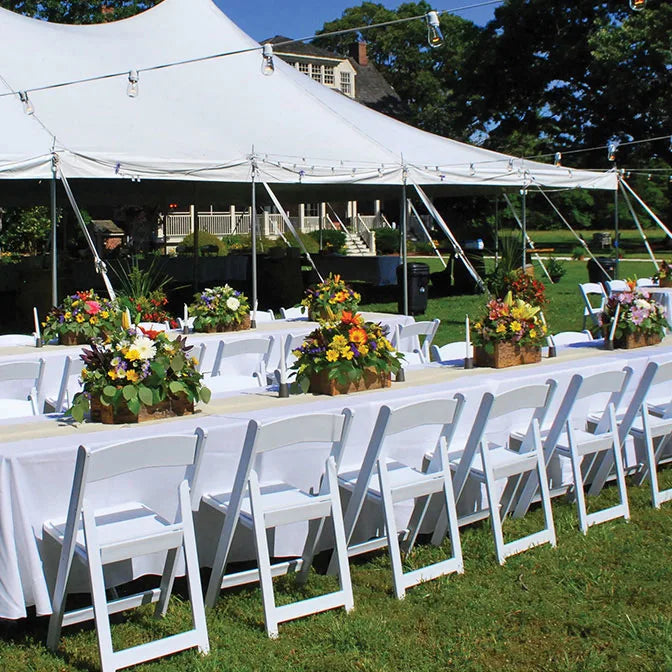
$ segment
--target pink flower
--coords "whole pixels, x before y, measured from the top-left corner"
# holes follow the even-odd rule
[[[97,314],[101,309],[99,301],[90,300],[85,302],[85,309],[88,314],[93,315]]]

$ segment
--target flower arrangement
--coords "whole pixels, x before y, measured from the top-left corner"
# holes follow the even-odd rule
[[[157,332],[131,327],[115,331],[104,344],[94,344],[80,355],[85,364],[81,374],[83,392],[77,394],[68,412],[76,421],[82,421],[87,411],[93,410],[94,404],[100,404],[104,408],[112,407],[113,411],[126,411],[137,418],[143,406],[176,411],[169,414],[182,414],[176,408],[180,405],[184,413],[184,402],[192,404],[200,400],[206,403],[210,400],[210,390],[202,385],[202,374],[196,369],[198,362],[188,354],[192,347],[186,345],[186,339],[178,336],[173,340],[164,332]]]
[[[326,280],[306,290],[305,297],[300,304],[306,307],[310,319],[323,323],[339,322],[341,314],[345,311],[352,313],[356,312],[361,298],[360,294],[355,291],[344,282],[339,275],[329,274]]]
[[[165,294],[162,290],[154,290],[146,296],[132,297],[119,297],[119,306],[124,310],[128,308],[134,323],[143,322],[150,322],[161,323],[168,322],[171,328],[177,328],[178,324],[174,317],[164,307],[169,303]]]
[[[111,333],[119,327],[120,318],[117,306],[108,299],[100,297],[92,290],[78,292],[65,298],[62,304],[51,309],[42,324],[44,331],[43,335],[46,342],[58,338],[61,343],[66,344],[87,343]]]
[[[324,376],[347,388],[352,383],[356,383],[364,378],[367,371],[378,377],[382,376],[389,382],[390,374],[398,372],[402,365],[403,355],[395,351],[387,337],[388,329],[380,324],[365,321],[361,315],[347,311],[343,311],[340,322],[322,325],[307,336],[302,346],[293,352],[297,359],[292,369],[296,370],[297,382],[304,391],[314,387],[316,376]]]
[[[672,286],[672,264],[671,264],[665,260],[661,260],[658,271],[654,278],[662,286]]]
[[[514,299],[512,291],[509,291],[504,299],[492,299],[486,306],[486,315],[472,326],[471,335],[473,345],[482,347],[491,353],[495,342],[509,342],[514,344],[540,347],[546,341],[547,327],[542,320],[539,306],[534,306],[520,298]]]
[[[611,334],[614,320],[618,311],[618,317],[613,335],[614,342],[629,347],[626,343],[628,336],[641,336],[645,338],[638,345],[647,345],[650,337],[657,342],[662,338],[668,325],[664,307],[651,298],[650,294],[646,290],[637,287],[635,280],[627,280],[628,290],[617,294],[609,298],[603,311],[598,318],[599,325],[597,329],[601,332]]]
[[[206,289],[201,293],[194,295],[194,301],[189,309],[190,314],[195,317],[194,324],[194,330],[208,332],[236,330],[250,328],[250,310],[248,300],[245,295],[227,285]]]

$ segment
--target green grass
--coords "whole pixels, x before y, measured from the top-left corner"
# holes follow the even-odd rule
[[[513,557],[501,568],[496,562],[489,523],[475,524],[461,531],[466,573],[442,578],[410,589],[404,602],[394,599],[388,558],[385,552],[362,557],[351,563],[356,609],[350,614],[337,610],[280,625],[280,638],[273,642],[265,636],[260,590],[254,585],[224,592],[208,618],[212,653],[206,658],[191,651],[136,668],[139,672],[152,670],[170,672],[322,671],[411,672],[523,670],[603,672],[672,670],[672,613],[669,602],[672,567],[669,557],[672,504],[657,511],[650,506],[648,487],[629,489],[632,521],[617,520],[591,528],[585,538],[578,530],[574,506],[559,498],[553,504],[559,547],[542,546]],[[46,619],[32,619],[12,627],[0,626],[0,658],[6,671],[72,672],[97,669],[96,637],[91,625],[66,628],[57,654],[45,649]],[[125,646],[190,626],[183,581],[177,581],[182,598],[173,599],[166,620],[154,621],[150,605],[118,618],[112,629],[116,646]],[[281,602],[335,588],[334,578],[312,572],[306,587],[298,590],[289,576],[275,580]],[[521,521],[506,520],[505,533],[516,536],[539,528],[542,513],[534,509]],[[410,567],[445,557],[447,542],[440,549],[422,543],[407,562]],[[601,507],[615,504],[615,488],[609,487],[593,502]],[[672,470],[661,476],[664,488],[672,486]]]
[[[556,332],[572,330],[581,330],[583,309],[578,287],[579,283],[588,282],[586,261],[566,261],[565,266],[567,271],[560,281],[552,285],[547,282],[542,270],[535,262],[535,277],[545,282],[549,303],[544,312],[551,331]],[[432,289],[430,284],[427,312],[423,315],[415,316],[417,320],[438,318],[442,321],[434,343],[441,344],[465,339],[465,317],[468,313],[472,320],[480,316],[487,300],[486,295],[463,295],[451,297],[432,298]],[[619,277],[648,277],[655,271],[651,262],[639,262],[624,260],[619,265]],[[389,303],[370,303],[362,306],[364,310],[384,312],[397,312],[397,301]],[[437,258],[423,258],[421,262],[429,264],[431,272],[442,270],[442,266]]]

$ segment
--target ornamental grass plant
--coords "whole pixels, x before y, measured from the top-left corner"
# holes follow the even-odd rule
[[[302,346],[293,352],[297,359],[292,368],[297,372],[297,382],[304,392],[309,389],[311,377],[326,371],[330,380],[334,380],[343,385],[360,380],[364,375],[365,370],[371,369],[380,374],[396,374],[402,366],[403,355],[395,351],[387,337],[388,332],[387,327],[371,322],[366,322],[362,316],[345,310],[339,323],[323,324],[308,335]]]

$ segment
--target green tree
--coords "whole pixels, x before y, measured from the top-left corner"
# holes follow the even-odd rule
[[[157,4],[161,0],[93,0],[89,1],[83,0],[64,1],[60,0],[0,0],[0,7],[22,14],[52,22],[71,24],[86,24],[95,23],[126,18]]]
[[[40,254],[44,252],[48,244],[51,228],[51,220],[49,208],[42,206],[36,206],[27,209],[9,208],[3,217],[3,229],[0,235],[0,245],[4,251],[26,254]]]
[[[481,30],[472,23],[454,15],[444,14],[440,17],[442,31],[448,37],[440,47],[433,49],[427,45],[427,24],[420,19],[368,30],[358,37],[367,41],[369,57],[401,97],[407,109],[401,115],[403,120],[428,131],[468,140],[473,130],[475,121],[472,109],[472,98],[463,75],[471,70],[469,63],[473,56],[473,49]],[[427,1],[403,3],[395,10],[386,9],[382,4],[370,2],[346,9],[340,19],[325,23],[322,32],[336,31],[424,15],[433,8]],[[350,33],[346,35],[318,38],[315,44],[346,55],[355,37]]]

